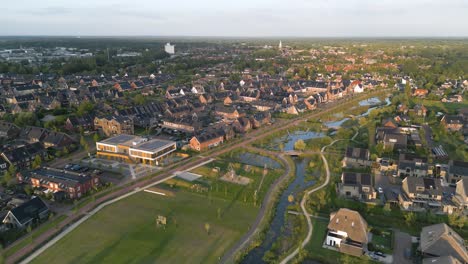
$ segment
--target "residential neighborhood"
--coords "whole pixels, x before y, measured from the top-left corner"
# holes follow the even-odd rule
[[[357,40],[326,40],[317,41],[289,39],[227,40],[143,39],[136,41],[118,38],[102,39],[100,44],[92,38],[40,40],[38,45],[26,40],[0,42],[0,236],[2,258],[8,263],[72,263],[82,258],[84,263],[138,262],[191,263],[467,263],[468,157],[468,81],[463,69],[465,41],[413,40],[397,42]]]

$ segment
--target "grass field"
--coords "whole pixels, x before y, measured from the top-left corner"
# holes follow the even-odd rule
[[[219,257],[248,230],[248,226],[254,219],[258,209],[250,204],[217,198],[207,199],[206,194],[193,193],[186,190],[179,190],[174,197],[166,197],[144,192],[141,192],[107,207],[81,225],[33,261],[33,263],[216,263]],[[166,228],[156,227],[155,218],[159,215],[167,216],[168,222]],[[204,227],[207,222],[210,226],[209,235]]]

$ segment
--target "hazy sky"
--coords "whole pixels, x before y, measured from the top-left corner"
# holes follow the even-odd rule
[[[154,0],[80,0],[76,1],[60,0],[2,0],[2,11],[0,17],[0,35],[102,35],[201,36],[417,36],[468,36],[468,0],[281,0]]]

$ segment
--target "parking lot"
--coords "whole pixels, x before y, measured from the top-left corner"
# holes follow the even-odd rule
[[[111,160],[95,158],[90,158],[82,161],[81,164],[90,168],[95,169],[102,171],[100,177],[102,180],[116,184],[123,181],[124,182],[137,179],[154,173],[161,169],[160,167],[153,166],[142,164],[130,164],[122,162]]]

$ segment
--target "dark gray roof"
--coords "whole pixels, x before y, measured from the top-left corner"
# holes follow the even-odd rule
[[[33,219],[37,218],[39,214],[40,214],[48,210],[48,208],[46,204],[38,197],[36,197],[24,203],[17,207],[12,209],[11,212],[15,217],[22,225],[27,223]]]
[[[468,176],[468,162],[458,161],[450,161],[449,166],[449,173],[452,174],[467,176]]]

